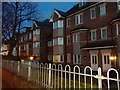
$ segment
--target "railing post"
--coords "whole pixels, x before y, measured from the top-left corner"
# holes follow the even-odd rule
[[[99,90],[103,89],[102,88],[102,79],[101,68],[99,66],[98,71],[98,78],[99,76],[98,81],[98,86]]]
[[[51,81],[51,63],[49,63],[49,76],[48,81],[49,79],[48,83],[49,81],[49,87],[50,89]]]
[[[28,65],[28,80],[30,80],[31,72],[31,62],[29,62]]]
[[[17,70],[18,76],[20,72],[20,61],[18,61],[18,65]]]

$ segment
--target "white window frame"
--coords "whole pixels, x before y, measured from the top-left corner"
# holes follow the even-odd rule
[[[100,28],[101,30],[101,39],[106,39],[107,39],[107,27],[108,26]],[[104,38],[103,35],[103,30],[105,30],[106,32],[106,37]]]
[[[58,28],[63,28],[63,20],[59,20],[58,23]],[[62,22],[62,26],[60,26],[60,22]]]
[[[32,35],[33,34],[29,33],[29,39],[32,39]]]
[[[81,55],[77,54],[74,54],[73,57],[73,63],[76,64],[80,64],[81,60]],[[78,60],[78,55],[80,58],[80,60]],[[75,56],[76,58],[76,63],[75,60]],[[79,63],[79,61],[80,61],[80,62]]]
[[[119,24],[120,26],[120,23],[117,23],[116,25],[116,29],[117,33],[116,31],[117,35],[120,35],[119,33],[118,26]]]
[[[96,30],[91,30],[91,40],[93,41],[97,40],[97,36],[96,33],[97,35],[96,31],[98,30],[94,29]],[[95,39],[93,39],[93,32],[95,32]]]
[[[63,41],[64,42],[63,37],[59,37],[58,40],[58,45],[63,45]],[[62,41],[60,41],[61,39]]]
[[[83,24],[83,13],[79,13],[81,14],[77,14],[75,17],[75,21],[76,25]],[[81,15],[81,20],[80,18]]]
[[[102,16],[106,15],[106,11],[107,7],[106,9],[106,3],[101,4],[99,6],[100,12],[100,16]],[[102,12],[102,7],[104,7],[104,13],[102,15],[103,10]]]
[[[120,0],[117,0],[117,3],[118,11],[120,11]]]
[[[96,17],[96,9],[95,8],[91,8],[90,11],[90,15],[91,19],[97,18]],[[94,17],[92,16],[93,14],[92,10],[93,11],[94,9],[95,13]]]
[[[70,27],[70,18],[67,18],[67,27]]]
[[[73,42],[79,42],[80,40],[80,33],[77,33],[73,34]],[[75,35],[75,39],[74,41],[74,37]],[[78,41],[78,37],[79,35],[79,39]]]

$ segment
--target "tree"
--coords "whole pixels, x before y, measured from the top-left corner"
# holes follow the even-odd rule
[[[4,2],[2,5],[3,9],[2,7],[3,14],[2,12],[2,29],[3,41],[7,40],[9,43],[8,42],[9,46],[9,50],[8,55],[10,55],[11,57],[13,50],[13,48],[17,45],[19,44],[19,35],[21,31],[22,29],[23,31],[23,29],[25,25],[24,25],[26,21],[30,21],[34,20],[38,19],[36,20],[40,19],[39,17],[40,13],[38,13],[37,8],[37,4],[29,2]],[[18,56],[18,53],[17,54]]]

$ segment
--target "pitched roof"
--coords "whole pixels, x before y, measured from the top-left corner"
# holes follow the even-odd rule
[[[49,22],[49,19],[47,19],[41,22],[37,21],[34,22],[36,23],[38,27],[52,27],[52,23]]]
[[[98,2],[85,2],[87,3],[81,6],[79,6],[79,3],[78,3],[71,8],[71,9],[66,12],[66,16],[70,15],[71,14],[76,13],[76,12],[81,10],[96,3]]]
[[[56,9],[53,10],[57,11],[62,17],[65,17],[66,13],[60,10]]]
[[[108,47],[112,47],[117,45],[117,43],[111,40],[107,40],[103,41],[100,41],[88,43],[88,44],[80,48],[83,49],[89,49],[94,48],[92,49],[101,48]]]

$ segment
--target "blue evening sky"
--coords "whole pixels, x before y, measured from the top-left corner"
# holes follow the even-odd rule
[[[37,16],[40,16],[40,20],[37,21],[40,21],[47,19],[51,19],[50,18],[54,9],[57,9],[65,12],[74,6],[77,2],[34,2],[37,3],[37,10],[39,11],[40,15]],[[30,27],[32,26],[32,22],[29,21],[23,25]]]
[[[49,20],[51,16],[54,9],[56,9],[61,10],[65,12],[75,5],[77,3],[75,2],[39,2],[38,4],[37,2],[39,10],[41,14],[42,20],[47,19],[48,18]]]

